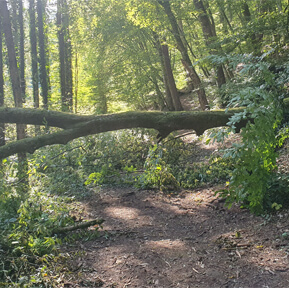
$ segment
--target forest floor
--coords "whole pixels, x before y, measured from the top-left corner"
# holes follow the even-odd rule
[[[103,188],[99,191],[94,193],[84,204],[83,217],[88,219],[101,218],[105,220],[103,227],[100,231],[100,237],[90,241],[80,241],[71,246],[66,248],[67,253],[76,253],[67,264],[69,271],[73,271],[64,283],[64,287],[135,287],[142,288],[151,287],[166,288],[170,287],[191,288],[223,287],[254,288],[284,288],[289,287],[289,232],[288,211],[284,211],[266,218],[253,215],[247,210],[234,205],[231,209],[227,209],[222,201],[215,196],[215,191],[224,187],[207,187],[194,190],[185,190],[173,196],[161,192],[141,190],[130,188]]]

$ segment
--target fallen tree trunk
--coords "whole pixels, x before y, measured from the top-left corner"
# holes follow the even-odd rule
[[[38,109],[33,109],[27,108],[23,109],[15,108],[9,108],[0,108],[0,123],[30,124],[33,125],[45,126],[62,128],[67,129],[71,128],[80,123],[89,121],[95,118],[95,115],[78,115],[70,113]]]
[[[203,134],[205,130],[216,127],[226,126],[231,116],[238,112],[242,112],[242,108],[227,110],[212,111],[184,112],[126,112],[113,114],[84,116],[66,113],[52,111],[29,109],[5,108],[0,108],[0,122],[50,126],[65,129],[54,133],[42,135],[32,138],[28,138],[12,142],[0,148],[0,160],[16,153],[25,152],[32,153],[36,150],[47,145],[60,144],[65,144],[74,139],[85,136],[105,132],[124,129],[141,128],[155,129],[159,131],[158,137],[159,141],[168,136],[171,132],[184,129],[194,130],[198,136]],[[245,126],[248,120],[244,119],[238,125],[237,130]]]

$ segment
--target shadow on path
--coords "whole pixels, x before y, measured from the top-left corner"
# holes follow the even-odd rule
[[[171,197],[152,191],[140,191],[132,189],[109,188],[102,191],[94,196],[86,203],[86,207],[92,217],[101,217],[105,219],[101,237],[95,240],[81,243],[81,249],[85,250],[85,255],[80,259],[83,278],[93,284],[74,287],[163,287],[200,288],[215,287],[262,288],[289,287],[288,241],[281,238],[285,226],[289,227],[288,216],[282,218],[278,217],[265,225],[263,218],[254,216],[247,211],[234,207],[228,211],[216,198],[213,190],[205,189],[193,192],[187,191],[176,197]]]

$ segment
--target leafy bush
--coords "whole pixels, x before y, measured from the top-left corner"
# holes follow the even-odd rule
[[[217,156],[212,156],[207,163],[197,163],[188,165],[183,169],[178,169],[176,177],[180,183],[181,187],[188,189],[196,188],[204,185],[208,185],[224,183],[229,180],[231,174],[234,167],[234,162],[229,158],[224,158]]]
[[[0,262],[3,269],[0,273],[0,279],[19,282],[15,275],[26,275],[33,274],[35,264],[40,258],[44,259],[50,255],[56,255],[58,252],[57,246],[62,242],[52,231],[57,227],[61,227],[73,223],[72,219],[68,212],[68,207],[63,204],[63,199],[53,196],[37,193],[36,195],[30,194],[28,199],[21,203],[17,212],[12,219],[3,214],[0,215],[0,225],[1,229],[0,242],[2,253],[0,251]]]
[[[153,134],[146,130],[139,130],[138,133],[134,132],[129,133],[120,131],[105,136],[101,141],[108,141],[105,143],[99,142],[98,136],[93,136],[96,138],[93,146],[95,150],[89,156],[91,160],[95,162],[94,172],[90,173],[88,178],[85,182],[86,185],[116,185],[134,185],[137,187],[145,189],[177,190],[181,187],[186,188],[194,188],[206,184],[220,183],[228,180],[228,176],[233,168],[233,163],[228,159],[224,160],[218,156],[212,156],[209,160],[204,163],[195,162],[196,154],[195,143],[186,143],[180,139],[176,139],[171,135],[164,143],[152,145],[150,144],[154,141]],[[96,151],[101,148],[105,158],[97,157],[97,161],[93,160],[92,154],[97,152]],[[91,137],[89,141],[94,141]]]
[[[46,188],[41,184],[41,179],[45,178],[44,169],[41,165],[44,157],[37,160],[30,159],[30,184],[34,186],[25,192],[17,187],[22,184],[15,178],[16,173],[17,163],[12,157],[10,160],[4,160],[1,167],[0,206],[0,282],[6,283],[7,287],[40,287],[46,287],[48,279],[46,271],[52,267],[47,268],[49,262],[57,264],[51,260],[59,253],[58,247],[63,241],[54,232],[56,228],[74,224],[73,216],[69,213],[71,205],[71,198],[48,193],[51,187],[48,184]]]
[[[272,173],[272,174],[268,182],[268,188],[264,196],[263,205],[264,209],[268,211],[273,210],[278,210],[282,208],[288,208],[289,206],[289,175],[287,174],[283,175],[279,173]]]
[[[231,177],[230,182],[229,190],[223,190],[221,194],[227,198],[227,202],[230,206],[233,202],[241,202],[252,211],[256,213],[263,213],[265,206],[265,202],[270,202],[269,198],[272,193],[267,193],[272,179],[272,174],[276,169],[277,148],[280,146],[280,137],[277,137],[278,133],[278,128],[283,118],[282,101],[287,92],[283,89],[285,83],[281,85],[285,78],[281,75],[276,75],[270,71],[270,64],[263,61],[263,58],[254,58],[251,56],[246,59],[247,61],[242,72],[251,81],[247,81],[246,86],[236,90],[230,101],[230,107],[240,106],[244,106],[244,111],[235,114],[229,121],[232,131],[242,119],[252,119],[241,131],[242,141],[226,151],[225,157],[231,157],[236,164]]]
[[[146,189],[149,188],[157,188],[161,190],[179,190],[179,183],[171,172],[170,166],[162,158],[163,151],[162,147],[157,145],[157,144],[150,148],[147,158],[144,165],[144,172],[136,180],[138,184],[136,185]]]

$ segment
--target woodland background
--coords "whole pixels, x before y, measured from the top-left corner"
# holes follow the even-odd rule
[[[273,213],[289,206],[287,166],[278,167],[278,156],[288,136],[288,80],[289,2],[281,0],[213,0],[180,1],[176,0],[111,0],[107,1],[41,0],[0,0],[0,122],[1,185],[0,190],[0,265],[4,267],[0,274],[3,283],[32,285],[37,282],[45,285],[45,261],[54,255],[63,242],[64,229],[77,226],[74,215],[68,212],[78,200],[89,196],[96,187],[111,185],[160,190],[168,194],[205,185],[224,185],[218,194],[225,199],[228,207],[237,202],[257,214]],[[229,137],[238,138],[233,145],[196,163],[190,159],[197,142],[224,141]],[[195,141],[187,141],[185,137],[196,132]],[[101,224],[101,218],[90,225]]]

